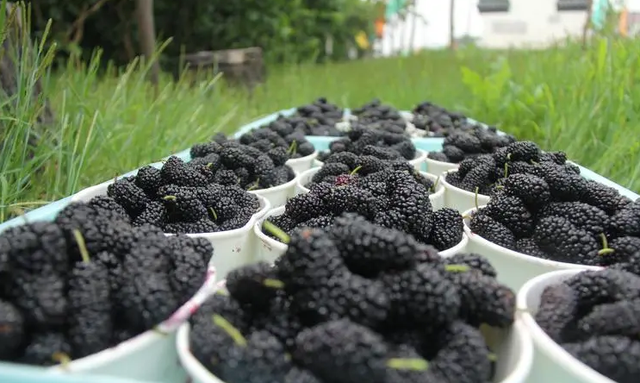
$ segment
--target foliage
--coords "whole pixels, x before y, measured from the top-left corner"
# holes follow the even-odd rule
[[[195,1],[154,0],[154,13],[159,40],[172,39],[165,52],[167,56],[176,57],[182,52],[190,52],[259,46],[263,48],[268,62],[295,62],[327,59],[324,55],[325,40],[329,34],[333,35],[336,47],[334,58],[346,58],[346,47],[358,31],[363,30],[368,33],[372,30],[375,11],[374,2],[358,0],[239,0],[235,1],[219,0]],[[89,58],[94,47],[103,47],[103,59],[122,64],[129,62],[138,51],[134,0],[40,0],[34,3],[34,32],[42,31],[49,17],[54,20],[51,38],[68,53],[79,53],[81,49],[85,59]]]

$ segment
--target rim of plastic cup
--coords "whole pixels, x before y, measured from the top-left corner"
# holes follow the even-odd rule
[[[255,223],[253,227],[254,233],[258,238],[262,242],[268,244],[272,249],[286,251],[287,245],[268,236],[262,232],[262,225],[264,221],[271,217],[275,216],[279,216],[285,212],[285,206],[281,206],[272,209],[267,212],[264,216],[259,219]]]
[[[554,362],[571,373],[579,377],[579,381],[594,383],[615,383],[614,381],[596,371],[573,356],[547,335],[545,331],[538,325],[527,302],[529,297],[532,293],[532,289],[541,285],[547,286],[560,283],[581,272],[587,271],[586,270],[573,269],[569,270],[559,270],[546,273],[538,276],[526,282],[517,294],[516,301],[516,308],[521,321],[533,342],[538,347],[544,350],[548,357],[552,357]]]
[[[302,157],[290,159],[285,162],[286,165],[289,165],[302,163],[306,161],[313,160],[318,157],[319,152],[315,149],[312,154]]]
[[[167,338],[167,334],[173,332],[189,319],[216,289],[216,268],[212,265],[208,265],[204,283],[192,297],[175,311],[172,315],[157,326],[142,333],[132,338],[126,340],[112,347],[103,350],[94,354],[72,361],[64,366],[60,365],[52,366],[47,369],[53,372],[66,372],[67,370],[78,371],[87,371],[103,365],[109,364],[130,354],[137,353],[150,347],[156,342],[161,341]]]
[[[521,352],[520,356],[508,375],[498,382],[500,383],[519,383],[526,382],[531,370],[533,366],[534,354],[534,348],[533,341],[524,324],[519,317],[517,311],[511,329],[511,336],[516,338],[516,341],[521,348]]]
[[[477,209],[473,208],[463,212],[463,222],[465,232],[469,238],[470,242],[476,242],[482,246],[492,251],[508,255],[518,259],[524,262],[546,266],[561,270],[600,270],[604,267],[577,264],[548,260],[529,255],[512,250],[493,243],[488,240],[483,238],[479,235],[472,232],[469,223],[472,212],[473,214]],[[483,205],[478,207],[480,210],[487,205]]]
[[[443,172],[441,176],[441,181],[445,187],[449,189],[454,190],[467,197],[475,198],[476,194],[472,192],[462,189],[447,182],[446,178],[448,174],[456,173],[458,169],[453,169],[455,170],[451,170]],[[490,196],[488,195],[478,193],[477,196],[479,197],[483,197],[490,198]]]
[[[190,336],[190,324],[187,322],[182,325],[178,330],[176,338],[176,346],[178,355],[180,362],[186,371],[189,377],[194,381],[201,383],[225,383],[204,367],[193,355],[190,349],[189,334]]]
[[[458,169],[460,164],[458,163],[453,163],[435,160],[428,157],[429,152],[427,152],[426,155],[425,160],[427,163],[431,163],[444,167],[448,167],[452,168],[449,170],[454,170]]]
[[[267,194],[269,193],[282,191],[295,185],[298,178],[299,174],[298,172],[292,169],[294,173],[294,177],[290,180],[285,183],[277,185],[272,187],[260,189],[257,189],[249,191],[248,192],[255,195],[262,195],[258,193],[262,193]]]

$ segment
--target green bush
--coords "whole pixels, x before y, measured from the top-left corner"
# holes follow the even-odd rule
[[[208,0],[204,1],[186,0],[154,0],[154,12],[158,42],[173,38],[163,54],[169,57],[177,57],[182,52],[189,52],[258,46],[262,47],[268,62],[294,62],[345,58],[347,47],[358,31],[363,30],[368,33],[372,31],[375,12],[375,1],[350,0],[273,0],[269,1],[249,0]],[[33,32],[37,35],[43,31],[48,19],[53,19],[51,38],[61,49],[62,54],[81,54],[87,60],[97,46],[104,50],[103,58],[121,64],[128,62],[138,53],[137,29],[134,0],[39,0],[33,3]],[[324,57],[325,38],[330,34],[334,37],[334,52],[332,57]]]

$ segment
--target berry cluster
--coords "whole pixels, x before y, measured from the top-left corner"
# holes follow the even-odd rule
[[[376,98],[358,108],[352,109],[351,114],[357,117],[357,121],[365,125],[376,122],[385,121],[394,123],[403,128],[406,126],[406,121],[401,115],[398,109],[397,109],[392,106],[383,104],[380,100]]]
[[[254,383],[273,382],[296,383],[341,383],[370,382],[374,383],[433,382],[484,383],[491,380],[494,356],[479,329],[480,323],[504,329],[514,321],[514,292],[497,282],[495,269],[483,258],[474,254],[459,254],[447,259],[441,258],[434,249],[399,231],[378,226],[355,214],[346,214],[337,218],[331,229],[306,228],[293,232],[288,241],[288,250],[276,262],[274,267],[260,263],[236,269],[229,274],[226,284],[227,293],[214,295],[192,318],[190,341],[192,354],[210,371],[226,383]]]
[[[378,170],[371,165],[378,163],[384,165],[385,163],[370,156],[362,156],[357,163],[348,165],[343,162],[332,162],[325,164],[313,178],[309,193],[295,196],[286,203],[284,214],[271,219],[271,223],[288,233],[299,227],[325,227],[333,225],[336,217],[345,212],[354,212],[381,226],[397,229],[413,235],[421,242],[432,245],[439,250],[446,250],[456,245],[462,240],[463,230],[462,216],[456,210],[444,209],[433,211],[429,196],[435,188],[433,182],[419,174],[407,163],[386,164]],[[357,172],[348,170],[355,165]]]
[[[295,173],[285,162],[290,158],[296,158],[294,152],[300,157],[310,149],[306,147],[302,153],[297,148],[295,139],[289,144],[282,146],[273,146],[258,138],[268,136],[275,141],[283,139],[276,133],[268,133],[264,129],[254,135],[248,135],[245,142],[251,142],[261,147],[256,147],[232,140],[228,140],[220,143],[213,141],[209,143],[196,145],[191,148],[191,161],[187,164],[202,174],[206,180],[204,184],[213,182],[224,185],[236,185],[246,190],[255,190],[268,188],[280,185],[290,181],[295,177]],[[313,147],[309,144],[311,150],[309,154],[313,153]],[[188,186],[202,186],[202,184]]]
[[[433,160],[452,163],[459,163],[466,159],[474,158],[482,154],[488,154],[496,152],[497,149],[507,146],[517,141],[514,137],[509,135],[498,135],[495,127],[486,128],[479,125],[466,125],[452,132],[444,139],[442,152],[430,152],[427,156]]]
[[[0,360],[37,365],[52,365],[94,354],[120,343],[156,326],[166,319],[195,294],[205,281],[207,265],[213,252],[213,246],[206,240],[184,236],[166,236],[157,228],[148,225],[133,227],[126,212],[110,197],[100,196],[87,203],[72,203],[59,212],[54,222],[34,222],[8,229],[0,235]]]
[[[332,154],[344,152],[350,152],[359,155],[372,155],[381,158],[392,160],[402,159],[409,160],[413,160],[416,156],[416,147],[408,136],[401,133],[395,133],[380,129],[370,129],[366,126],[357,124],[347,133],[347,136],[332,142],[329,147],[329,151],[321,153],[318,157],[319,160],[324,161]]]
[[[311,104],[301,106],[296,109],[296,113],[293,115],[309,119],[316,119],[320,121],[322,119],[330,119],[334,121],[332,123],[327,122],[327,125],[333,125],[338,121],[342,119],[345,111],[337,105],[331,103],[324,97],[320,97]]]
[[[541,295],[539,308],[535,316],[538,325],[556,342],[576,358],[613,381],[621,383],[634,383],[640,381],[640,276],[621,270],[607,269],[600,271],[588,271],[582,272],[562,282],[546,287]]]
[[[326,117],[311,118],[296,116],[287,117],[283,116],[279,116],[277,119],[267,125],[269,129],[280,131],[291,131],[302,135],[325,136],[340,136],[344,133],[335,127],[337,122],[332,118]]]
[[[135,226],[152,225],[159,227],[167,233],[207,233],[231,230],[244,226],[260,208],[258,197],[242,189],[236,185],[237,174],[235,170],[249,171],[228,159],[238,153],[227,153],[223,149],[216,164],[194,162],[186,163],[174,156],[170,157],[160,169],[150,166],[142,167],[135,176],[119,179],[108,186],[107,195],[115,200],[125,212]],[[221,168],[226,163],[236,168],[214,172],[210,169]],[[217,154],[213,153],[204,158],[212,161]],[[248,157],[255,165],[257,159]],[[229,172],[226,180],[224,172]]]
[[[468,124],[467,117],[461,113],[448,111],[444,108],[430,102],[426,101],[417,105],[413,110],[413,118],[412,123],[417,129],[427,131],[429,136],[434,137],[444,137],[465,126]]]
[[[577,264],[606,266],[618,263],[629,262],[636,252],[640,251],[640,204],[620,195],[617,190],[593,181],[589,181],[560,165],[542,162],[534,167],[536,174],[518,173],[505,178],[492,195],[489,204],[473,215],[470,221],[471,230],[482,237],[503,247],[541,258]]]
[[[484,154],[463,160],[456,172],[451,172],[446,176],[446,180],[449,184],[468,191],[486,195],[493,193],[501,184],[506,177],[513,174],[533,174],[560,185],[553,191],[562,194],[561,185],[566,182],[571,183],[584,181],[580,175],[580,171],[578,167],[567,162],[566,154],[562,152],[551,152],[543,153],[535,143],[528,141],[519,141],[497,149],[493,154]]]

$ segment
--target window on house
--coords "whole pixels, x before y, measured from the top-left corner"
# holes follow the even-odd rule
[[[478,9],[480,13],[490,13],[509,12],[510,4],[509,0],[479,0],[478,5]]]
[[[589,0],[558,0],[557,5],[557,11],[583,11],[588,10],[589,4]]]

